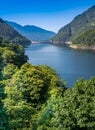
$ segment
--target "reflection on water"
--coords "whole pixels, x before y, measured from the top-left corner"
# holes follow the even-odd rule
[[[74,82],[80,78],[83,78],[88,79],[93,76],[95,76],[95,53],[91,51],[83,50],[74,50],[66,47],[56,46],[49,44],[33,44],[28,48],[26,48],[26,54],[27,54],[29,58],[29,62],[36,65],[41,64],[42,64],[48,65],[56,69],[60,77],[65,79],[67,81],[67,85],[70,86],[72,86]]]

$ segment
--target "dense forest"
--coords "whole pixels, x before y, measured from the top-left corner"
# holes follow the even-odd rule
[[[3,40],[5,39],[1,37],[0,40],[0,130],[95,130],[95,78],[90,78],[92,79],[86,80],[82,79],[76,82],[72,88],[68,88],[66,85],[65,81],[60,81],[59,77],[55,70],[54,70],[48,66],[43,66],[39,65],[35,66],[31,64],[28,63],[28,58],[25,54],[24,49],[21,45],[17,44],[7,43]]]
[[[6,42],[9,42],[18,43],[25,47],[26,46],[30,45],[31,43],[32,42],[25,37],[20,34],[10,26],[3,20],[0,18],[0,36],[2,36]]]
[[[73,39],[73,44],[77,44],[78,45],[79,44],[88,46],[95,45],[95,28],[94,28],[92,29],[91,29],[87,31],[82,33],[78,36]]]
[[[85,45],[85,44],[88,45],[88,44],[93,45],[93,42],[94,42],[95,45],[94,35],[92,34],[94,34],[95,26],[95,6],[93,6],[81,14],[76,16],[70,23],[60,29],[56,36],[52,39],[53,43],[57,43],[60,44],[60,43],[64,44],[66,42],[71,41],[73,43]],[[92,39],[93,41],[89,41]],[[86,35],[87,33],[87,37]]]

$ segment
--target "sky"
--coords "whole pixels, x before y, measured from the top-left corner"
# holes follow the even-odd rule
[[[24,25],[34,25],[45,29],[50,30],[57,32],[58,32],[59,29],[67,24],[71,21],[72,21],[75,16],[82,13],[83,12],[92,6],[95,5],[95,0],[0,0],[0,16],[2,19],[11,21],[16,22],[19,24]]]

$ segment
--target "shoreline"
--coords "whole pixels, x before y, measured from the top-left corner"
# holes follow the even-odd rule
[[[65,42],[66,45],[71,48],[76,49],[89,50],[95,50],[95,45],[87,46],[79,45],[75,45],[71,42]]]

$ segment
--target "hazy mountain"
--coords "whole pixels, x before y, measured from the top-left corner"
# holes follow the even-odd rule
[[[85,38],[87,37],[83,36],[82,37],[82,33],[83,33],[83,35],[87,35],[86,34],[86,31],[88,35],[89,33],[87,32],[91,30],[91,32],[91,34],[93,34],[92,32],[94,32],[93,29],[95,29],[95,6],[94,6],[90,8],[81,14],[77,16],[68,24],[60,29],[57,35],[53,38],[53,42],[56,43],[63,43],[67,41],[72,41],[78,37],[78,36],[81,37],[81,35],[83,40],[83,37]],[[92,39],[92,35],[91,36]]]
[[[26,46],[30,44],[30,41],[25,37],[21,35],[15,30],[10,26],[3,20],[0,18],[0,36],[2,36],[5,40],[6,38],[7,43],[8,42],[18,43],[24,46]]]
[[[22,26],[14,22],[6,21],[7,23],[21,34],[27,37],[28,39],[33,40],[48,40],[55,36],[55,32],[49,31],[36,26],[30,25],[28,25]]]

